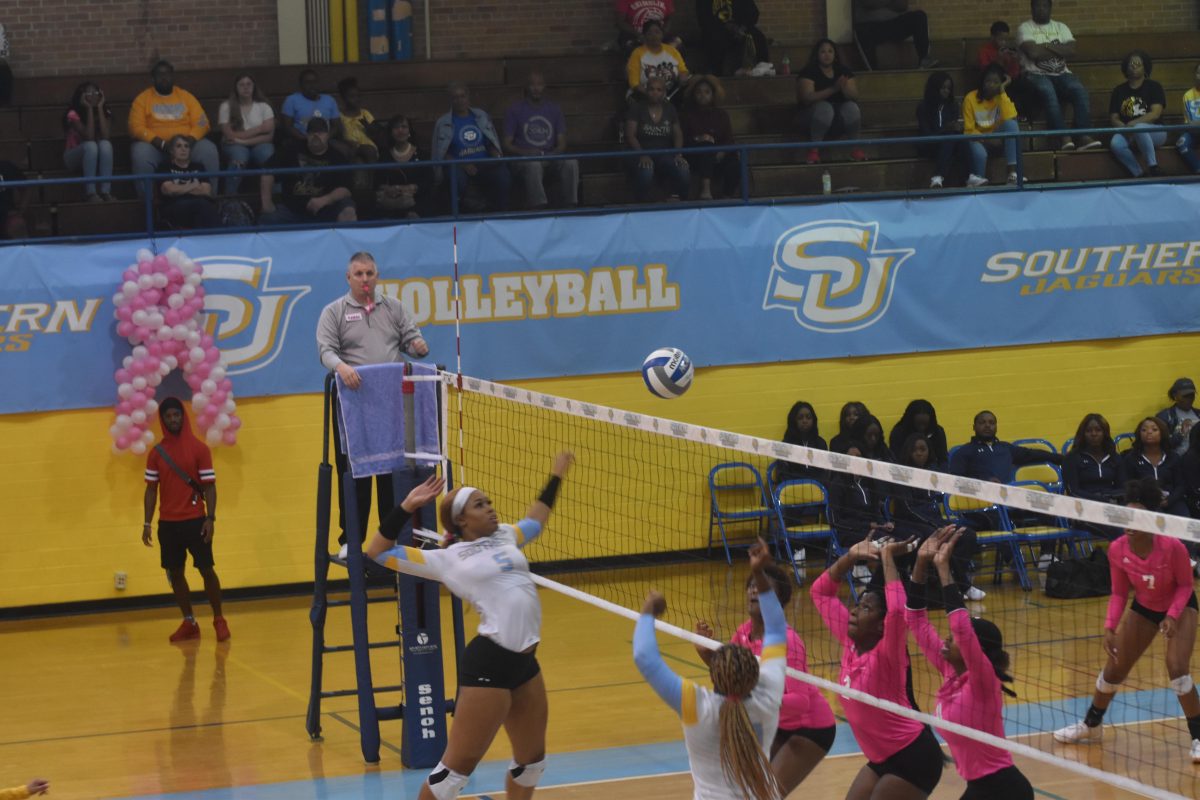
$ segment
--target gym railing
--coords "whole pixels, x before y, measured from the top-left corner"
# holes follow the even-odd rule
[[[195,235],[290,230],[391,226],[426,221],[520,218],[673,209],[684,207],[718,207],[855,201],[940,196],[966,193],[1027,191],[1024,140],[1088,135],[1107,139],[1119,133],[1131,138],[1136,134],[1162,132],[1175,135],[1190,131],[1200,139],[1200,126],[1178,124],[1121,128],[1096,128],[1065,130],[1025,130],[984,134],[955,134],[805,142],[718,145],[678,149],[624,150],[487,158],[486,165],[571,160],[621,162],[623,173],[628,173],[631,160],[658,155],[736,154],[739,160],[739,194],[734,198],[615,204],[509,211],[463,212],[456,172],[473,162],[458,160],[435,160],[412,162],[401,167],[406,170],[429,169],[442,171],[438,185],[445,184],[443,197],[448,196],[449,212],[415,219],[387,217],[349,222],[314,221],[297,224],[257,224],[250,226],[183,230],[161,224],[155,217],[157,186],[177,176],[167,173],[141,174],[5,181],[4,190],[38,190],[45,187],[105,182],[141,185],[145,228],[135,231],[81,235],[62,234],[21,240],[0,240],[0,247],[32,241],[37,243],[106,241],[149,238],[180,234]],[[1018,140],[1015,184],[993,184],[983,187],[908,188],[876,191],[841,190],[825,193],[782,196],[754,196],[750,160],[755,153],[816,150],[820,153],[864,147],[903,148],[952,141],[997,143],[1010,138]],[[280,176],[319,172],[383,172],[400,168],[396,163],[379,163],[190,173],[193,178],[252,180],[264,175]],[[1036,183],[1037,191],[1107,185],[1129,181],[1129,177],[1119,179]],[[1163,184],[1196,180],[1191,174],[1157,175],[1152,179]],[[810,169],[869,164],[873,162],[823,161]],[[997,156],[997,149],[989,149],[989,161]],[[795,160],[786,166],[805,166]],[[215,201],[228,196],[214,194]],[[1056,152],[1070,158],[1074,153]]]

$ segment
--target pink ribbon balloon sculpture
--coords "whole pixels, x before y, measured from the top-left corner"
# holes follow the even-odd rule
[[[203,268],[173,247],[164,254],[155,255],[145,248],[137,252],[137,263],[124,271],[123,282],[113,297],[118,334],[130,341],[134,348],[115,372],[118,398],[115,423],[109,428],[115,451],[128,451],[141,455],[152,445],[156,437],[151,427],[158,408],[154,390],[173,369],[183,368],[186,381],[193,391],[192,408],[195,421],[209,445],[235,445],[241,423],[225,365],[211,335],[202,328],[204,299]]]

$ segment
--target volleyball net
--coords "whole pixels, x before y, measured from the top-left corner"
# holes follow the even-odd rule
[[[840,713],[834,695],[851,692],[837,684],[841,648],[819,619],[806,589],[841,550],[837,528],[856,513],[833,487],[872,485],[886,514],[903,497],[933,498],[947,521],[965,519],[978,533],[972,581],[988,595],[967,609],[996,623],[1003,634],[1018,697],[1004,703],[1005,740],[992,740],[980,732],[955,730],[1042,762],[1148,797],[1200,796],[1200,773],[1189,757],[1190,738],[1177,697],[1169,687],[1162,636],[1156,638],[1119,690],[1107,713],[1103,741],[1092,746],[1055,743],[1052,732],[1083,719],[1105,657],[1101,647],[1107,599],[1086,577],[1107,545],[1096,533],[1131,528],[1200,543],[1200,523],[1186,518],[1082,500],[1060,494],[1051,479],[1015,487],[805,448],[549,395],[449,373],[447,456],[454,484],[485,487],[503,520],[521,518],[559,450],[573,450],[577,462],[564,486],[547,533],[525,549],[542,585],[634,619],[650,587],[665,592],[669,606],[659,630],[709,646],[717,644],[692,633],[697,620],[706,620],[724,642],[746,618],[747,545],[762,535],[795,588],[785,611],[790,624],[806,643],[810,673],[794,676],[820,686]],[[913,695],[921,712],[899,709],[878,698],[855,697],[945,730],[947,724],[931,714],[941,679],[909,637]],[[1057,594],[1093,595],[1061,600],[1046,595],[1043,551],[1080,568],[1047,570]],[[852,604],[855,584],[849,580],[840,587],[843,600]],[[931,608],[930,619],[945,634],[945,615]]]

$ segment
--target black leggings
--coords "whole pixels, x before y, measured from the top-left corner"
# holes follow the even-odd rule
[[[1027,778],[1013,765],[990,774],[970,781],[960,800],[1034,800],[1034,790]]]

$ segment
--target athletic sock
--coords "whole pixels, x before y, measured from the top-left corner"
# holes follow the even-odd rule
[[[187,622],[195,624],[195,619],[193,615],[185,615],[184,617],[184,621]]]
[[[1190,735],[1193,740],[1200,740],[1200,715],[1187,718],[1187,723]]]
[[[1093,703],[1089,708],[1085,716],[1084,721],[1085,725],[1092,728],[1099,726],[1102,722],[1107,709],[1099,709]]]

